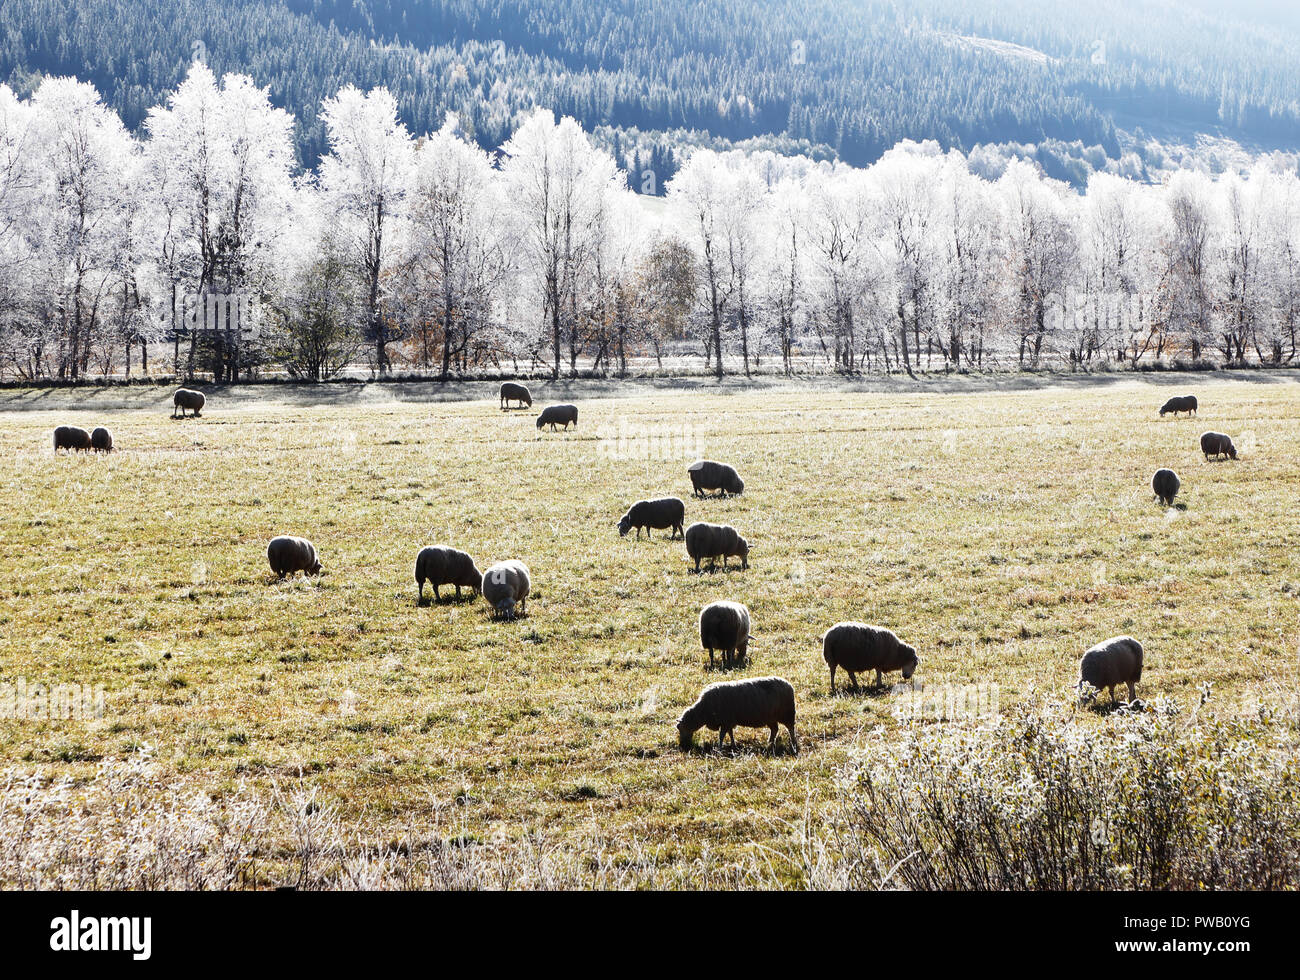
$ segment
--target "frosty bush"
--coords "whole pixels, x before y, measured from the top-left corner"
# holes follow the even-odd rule
[[[1042,706],[1021,705],[983,727],[913,726],[902,733],[902,743],[881,740],[867,749],[842,772],[841,795],[831,831],[844,883],[922,889],[1279,889],[1300,886],[1300,777],[1295,730],[1261,707],[1251,718],[1213,719],[1199,707],[1186,717],[1175,702],[1162,698],[1141,710],[1115,712],[1101,724],[1081,719],[1076,707],[1055,701]]]

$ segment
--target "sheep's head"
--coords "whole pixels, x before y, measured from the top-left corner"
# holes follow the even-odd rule
[[[737,476],[734,480],[730,489],[730,492],[738,495],[743,493],[745,485],[743,479]]]
[[[619,522],[618,529],[620,536],[626,536],[631,527],[631,522],[629,517],[625,515]]]
[[[688,751],[692,748],[694,732],[703,725],[695,718],[695,707],[693,706],[685,711],[677,723],[677,728],[679,736],[679,746],[684,751]]]
[[[742,569],[748,569],[748,558],[750,551],[749,545],[744,538],[738,538],[739,555],[742,560]]]
[[[542,415],[537,418],[536,423],[536,428],[541,430],[544,424],[544,417],[546,416]]]
[[[1229,443],[1227,449],[1227,453],[1230,458],[1234,460],[1238,458],[1237,450],[1233,444]]]
[[[1088,704],[1096,700],[1099,690],[1086,680],[1080,678],[1074,686],[1078,693],[1080,702],[1084,704]]]
[[[911,678],[921,663],[921,661],[914,648],[906,644],[901,644],[901,649],[905,656],[904,665],[902,669],[902,677],[906,680]]]
[[[499,616],[502,618],[511,620],[515,618],[515,610],[516,602],[513,597],[507,597],[497,601],[495,608]]]
[[[308,574],[315,576],[321,574],[323,566],[319,559],[314,559],[308,570]]]

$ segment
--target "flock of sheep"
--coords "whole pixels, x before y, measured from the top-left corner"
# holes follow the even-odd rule
[[[769,728],[769,748],[775,748],[780,725],[786,726],[792,749],[797,752],[794,687],[782,677],[763,677],[709,684],[676,723],[681,747],[687,751],[700,728],[717,731],[719,748],[729,736],[734,747],[736,727]],[[495,618],[512,620],[525,612],[532,581],[527,566],[516,558],[499,562],[481,573],[470,554],[448,546],[429,546],[419,550],[414,569],[419,604],[423,604],[425,584],[432,586],[435,601],[441,601],[440,588],[468,589],[486,599]],[[685,503],[677,497],[636,501],[617,523],[619,535],[668,529],[671,541],[681,537],[697,574],[706,559],[713,569],[720,558],[725,572],[729,558],[739,558],[742,570],[748,568],[750,546],[733,526],[701,522],[685,526]],[[844,669],[855,692],[858,674],[875,671],[875,684],[881,687],[884,674],[899,671],[904,680],[910,679],[921,662],[915,649],[884,627],[858,622],[840,622],[822,636],[822,656],[830,671],[830,692],[835,695],[837,670]],[[1143,666],[1143,645],[1131,636],[1118,636],[1102,642],[1083,653],[1076,687],[1085,695],[1108,689],[1114,703],[1116,687],[1126,686],[1130,703],[1134,701]],[[724,668],[747,665],[752,626],[749,610],[740,602],[725,600],[706,604],[699,616],[700,641],[713,667],[717,651]],[[312,541],[294,536],[276,536],[267,547],[267,560],[278,579],[297,574],[318,575],[323,567]],[[687,469],[695,497],[739,495],[746,484],[731,465],[701,459]],[[114,438],[104,426],[90,432],[74,426],[60,426],[54,430],[54,450],[112,452]],[[567,404],[546,407],[536,421],[537,428],[577,425],[577,407]],[[1162,504],[1170,507],[1182,484],[1173,470],[1162,467],[1153,477],[1152,488]],[[1205,457],[1238,459],[1231,437],[1207,431],[1199,439]],[[200,415],[206,401],[203,393],[183,388],[174,393],[173,413]],[[500,386],[500,407],[506,409],[510,400],[531,408],[532,398],[526,386],[507,381]],[[1169,399],[1160,409],[1160,415],[1198,412],[1196,396],[1180,396]]]

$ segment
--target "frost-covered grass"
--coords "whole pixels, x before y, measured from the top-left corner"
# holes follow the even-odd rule
[[[1300,586],[1300,399],[1295,386],[1187,378],[1202,404],[1200,419],[1158,419],[1155,408],[1178,387],[1129,380],[1105,387],[986,393],[845,393],[806,388],[716,394],[654,390],[588,400],[574,387],[582,428],[539,437],[528,412],[501,413],[492,402],[379,401],[294,404],[275,387],[210,404],[200,421],[170,421],[166,393],[59,392],[59,411],[42,411],[39,394],[0,392],[0,439],[9,461],[0,473],[0,683],[105,685],[105,714],[92,720],[0,719],[4,884],[581,886],[928,883],[892,866],[888,847],[849,855],[837,841],[857,760],[897,758],[920,738],[952,746],[986,714],[1063,697],[1085,647],[1117,632],[1139,636],[1148,652],[1140,693],[1233,725],[1270,707],[1267,739],[1294,738]],[[694,634],[699,606],[723,596],[749,604],[757,637],[745,675],[782,674],[797,688],[801,755],[765,754],[766,732],[740,731],[737,753],[679,753],[672,722],[712,675]],[[486,563],[517,556],[534,572],[527,619],[491,623],[482,600],[416,607],[411,567],[420,544],[455,543]],[[887,624],[919,649],[924,692],[828,695],[818,636],[835,621],[854,618]],[[733,522],[752,543],[749,571],[691,576],[681,542],[621,540],[612,525],[633,499],[668,493],[688,499],[687,519]],[[264,545],[277,532],[312,537],[328,571],[319,581],[272,582]],[[727,501],[690,501],[685,457],[697,449],[740,468],[747,493]],[[48,432],[58,423],[111,426],[121,451],[108,458],[52,456]],[[1209,427],[1233,434],[1243,458],[1233,463],[1205,463],[1196,438]],[[1088,738],[1111,738],[1124,716],[1070,706],[1067,720]],[[1177,469],[1184,485],[1175,510],[1159,508],[1148,484],[1159,465]],[[167,843],[166,873],[120,855],[156,854]]]

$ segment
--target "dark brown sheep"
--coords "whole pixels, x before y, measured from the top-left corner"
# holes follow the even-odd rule
[[[1152,480],[1153,491],[1161,503],[1166,506],[1172,506],[1174,499],[1179,491],[1181,485],[1178,477],[1174,471],[1163,467],[1155,473]]]
[[[206,402],[206,396],[201,392],[180,387],[174,394],[174,406],[172,415],[174,419],[179,408],[181,417],[185,417],[187,409],[192,411],[194,417],[200,417]]]
[[[823,657],[830,670],[830,691],[835,694],[835,676],[837,668],[842,668],[848,673],[853,690],[857,690],[856,673],[875,669],[876,673],[876,686],[882,686],[882,673],[900,670],[904,679],[910,679],[921,662],[914,648],[904,643],[891,631],[883,627],[857,622],[841,622],[830,628],[823,636]]]
[[[91,434],[84,429],[74,426],[58,426],[53,433],[53,443],[55,454],[62,448],[68,452],[77,451],[89,452],[93,447]]]
[[[1142,644],[1130,636],[1117,636],[1102,642],[1086,651],[1081,660],[1079,680],[1076,684],[1081,694],[1085,693],[1085,683],[1097,692],[1109,688],[1112,704],[1116,700],[1115,687],[1126,684],[1130,702],[1136,699],[1135,684],[1141,680],[1144,652]]]
[[[619,521],[618,528],[620,536],[624,536],[634,527],[637,532],[637,541],[644,527],[649,538],[651,529],[672,529],[671,539],[684,532],[684,522],[685,504],[680,498],[671,497],[639,501],[632,506]]]
[[[292,536],[277,536],[268,543],[267,558],[272,571],[280,578],[292,575],[300,571],[307,575],[319,575],[322,569],[315,547],[308,539]]]
[[[578,411],[575,405],[569,404],[547,406],[536,420],[536,426],[539,430],[549,423],[552,431],[556,431],[557,424],[562,425],[567,430],[571,423],[576,429],[578,418]]]
[[[708,604],[702,609],[699,619],[701,646],[709,652],[710,666],[714,666],[714,649],[721,651],[723,667],[746,663],[747,649],[751,636],[751,619],[747,607],[737,602],[725,600]]]
[[[1237,451],[1231,438],[1225,434],[1214,432],[1204,432],[1200,438],[1200,447],[1207,460],[1212,456],[1216,459],[1225,456],[1233,460],[1237,459]]]
[[[795,729],[795,698],[793,686],[786,680],[778,677],[764,677],[711,684],[704,688],[696,702],[683,713],[677,724],[679,744],[683,751],[690,751],[694,732],[705,727],[718,732],[718,748],[722,747],[724,739],[728,736],[735,747],[734,727],[770,728],[769,750],[775,748],[779,724],[786,726],[794,753],[799,752]]]
[[[742,561],[742,569],[747,569],[750,549],[745,539],[739,535],[734,526],[697,522],[687,528],[684,535],[686,548],[689,557],[695,561],[695,570],[698,574],[702,559],[709,559],[712,567],[718,557],[722,558],[724,571],[727,570],[727,557],[740,557]]]
[[[91,441],[93,449],[97,452],[111,452],[114,447],[114,442],[112,434],[110,430],[101,426],[94,429],[91,433]]]
[[[531,395],[527,387],[521,384],[513,382],[503,382],[500,387],[500,407],[505,410],[509,401],[516,401],[520,403],[520,407],[531,407],[532,403]]]
[[[471,556],[465,552],[446,546],[429,546],[421,549],[417,555],[413,574],[418,586],[418,603],[423,603],[423,589],[426,582],[431,584],[435,593],[435,601],[441,601],[439,587],[445,585],[454,586],[457,598],[461,597],[461,587],[467,587],[477,594],[482,590],[482,574],[477,568]]]
[[[737,495],[743,493],[745,484],[733,467],[729,465],[709,460],[699,460],[687,468],[693,487],[693,495],[703,498],[706,491],[717,490],[720,497],[728,494]]]
[[[1181,412],[1187,412],[1189,416],[1197,412],[1198,405],[1197,397],[1190,395],[1172,397],[1160,408],[1159,413],[1162,417],[1166,414],[1171,412],[1177,416]]]

